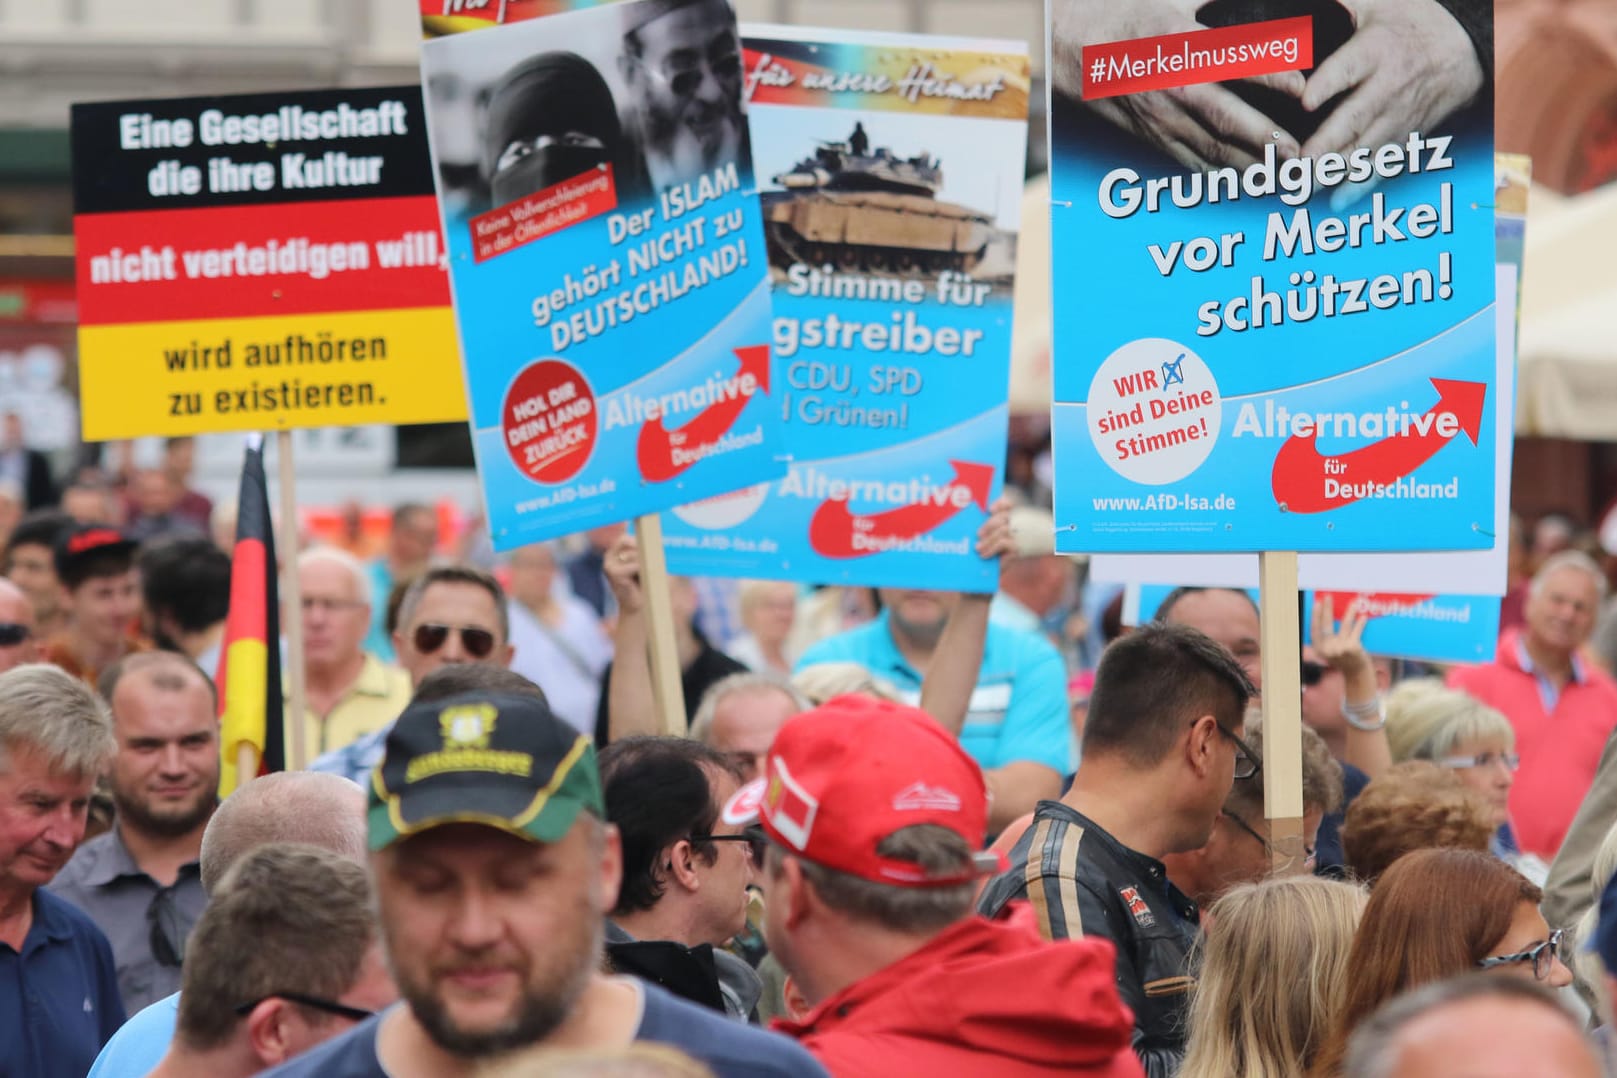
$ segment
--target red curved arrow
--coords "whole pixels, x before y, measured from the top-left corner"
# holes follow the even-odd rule
[[[847,498],[824,501],[816,510],[810,522],[809,537],[811,548],[824,558],[854,558],[879,553],[880,540],[908,540],[933,530],[959,513],[953,495],[957,487],[970,491],[970,501],[986,512],[994,473],[992,465],[950,460],[954,473],[951,481],[936,489],[925,500],[872,515],[856,515],[849,510]],[[870,544],[856,547],[853,540],[856,532],[865,537]]]
[[[1472,444],[1477,445],[1487,387],[1485,383],[1434,378],[1430,379],[1440,398],[1422,419],[1428,421],[1424,434],[1411,427],[1409,434],[1393,435],[1348,453],[1323,455],[1316,448],[1317,433],[1288,439],[1277,453],[1272,474],[1272,490],[1276,501],[1295,513],[1316,513],[1341,508],[1359,497],[1325,497],[1325,479],[1333,479],[1345,486],[1392,483],[1418,469],[1453,439],[1438,432],[1436,418],[1445,413],[1453,414]]]
[[[660,417],[643,425],[637,442],[637,456],[642,477],[649,482],[661,482],[674,478],[692,466],[700,457],[692,456],[678,462],[672,458],[675,446],[693,454],[702,447],[715,443],[730,429],[753,397],[740,389],[742,378],[750,373],[757,382],[757,393],[769,394],[770,350],[768,344],[733,349],[741,364],[732,381],[736,391],[726,399],[713,404],[672,433],[667,430]]]

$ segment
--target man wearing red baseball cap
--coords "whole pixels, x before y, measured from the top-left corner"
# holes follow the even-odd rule
[[[971,914],[977,880],[997,859],[983,853],[989,800],[980,768],[936,721],[918,709],[861,696],[843,696],[787,720],[770,748],[764,777],[739,791],[726,806],[724,820],[735,827],[758,823],[770,842],[764,870],[768,899],[764,930],[767,942],[813,1010],[799,1020],[776,1025],[798,1038],[839,1078],[896,1074],[992,1074],[999,1078],[1042,1075],[1138,1076],[1143,1072],[1129,1045],[1133,1020],[1116,993],[1113,946],[1098,940],[1046,942],[1027,919],[993,923]]]

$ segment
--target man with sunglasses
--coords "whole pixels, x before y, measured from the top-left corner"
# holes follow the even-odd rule
[[[744,1022],[751,1016],[762,992],[762,981],[746,962],[721,948],[746,930],[755,838],[718,818],[722,807],[741,785],[740,768],[731,758],[692,739],[664,737],[638,737],[616,741],[601,753],[600,764],[608,820],[618,828],[623,848],[623,881],[606,930],[608,960],[617,971],[639,976]]]
[[[152,1078],[246,1078],[283,1062],[346,1030],[397,1000],[398,995],[384,960],[370,903],[370,889],[364,868],[333,852],[307,845],[269,844],[246,854],[226,875],[196,927],[188,953],[174,1039]]]
[[[399,660],[416,688],[434,671],[451,664],[478,664],[508,668],[513,654],[509,641],[509,618],[504,589],[492,575],[467,565],[445,565],[429,568],[411,584],[401,601],[393,641]],[[363,787],[368,785],[370,772],[381,759],[386,738],[392,726],[390,722],[342,747],[316,758],[309,769],[346,776]]]
[[[50,888],[89,915],[112,942],[125,1009],[132,1014],[175,991],[180,985],[182,959],[188,934],[208,901],[201,882],[199,858],[204,830],[217,805],[220,759],[216,697],[211,682],[188,658],[171,652],[147,652],[127,657],[110,668],[102,678],[101,691],[111,708],[118,747],[109,776],[117,819],[113,829],[85,843]]]
[[[1187,960],[1199,925],[1199,906],[1169,880],[1162,858],[1206,846],[1235,780],[1254,776],[1261,762],[1242,742],[1245,711],[1255,689],[1227,649],[1194,628],[1151,622],[1110,645],[1097,670],[1083,737],[1081,762],[1070,789],[1059,801],[1040,801],[1029,829],[1010,850],[1010,869],[987,884],[978,906],[988,916],[1004,915],[1015,900],[1030,899],[1041,933],[1051,940],[1093,935],[1111,940],[1117,948],[1116,975],[1123,1001],[1135,1015],[1134,1047],[1151,1078],[1167,1078],[1177,1067],[1184,1050],[1189,999],[1194,980]]]
[[[623,6],[626,22],[619,68],[633,103],[633,119],[653,187],[662,191],[731,165],[750,171],[750,152],[742,99],[743,64],[735,16],[727,0],[650,0]]]

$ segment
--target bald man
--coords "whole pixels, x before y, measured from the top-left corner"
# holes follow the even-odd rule
[[[202,837],[200,860],[202,888],[211,894],[228,869],[247,853],[271,843],[301,843],[321,847],[361,864],[365,863],[365,794],[356,784],[340,776],[306,771],[274,773],[254,780],[238,789],[216,809]],[[175,993],[138,1012],[109,1040],[89,1072],[89,1078],[144,1078],[162,1060],[174,1036],[180,994]]]

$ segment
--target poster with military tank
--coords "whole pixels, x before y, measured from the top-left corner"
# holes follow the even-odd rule
[[[664,513],[664,535],[671,572],[874,585],[993,591],[996,569],[974,553],[974,536],[1001,484],[1005,447],[1014,268],[1025,166],[1029,63],[1024,43],[758,25],[743,27],[744,77],[753,168],[762,207],[774,309],[771,379],[791,461],[787,476]]]

